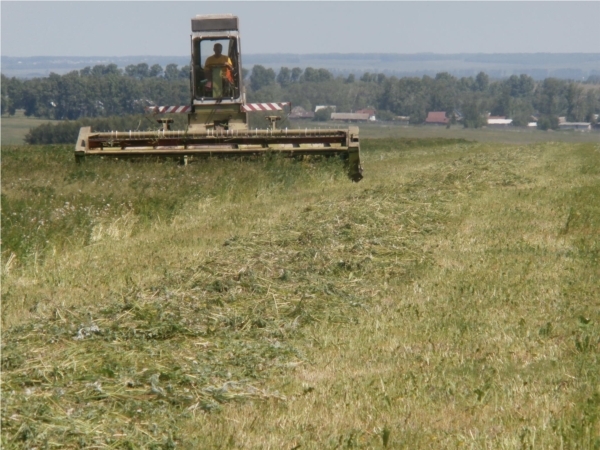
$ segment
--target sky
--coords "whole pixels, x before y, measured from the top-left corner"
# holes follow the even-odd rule
[[[243,51],[248,54],[267,53],[489,53],[522,53],[549,52],[553,53],[600,52],[600,1],[531,1],[414,1],[339,1],[327,2],[305,1],[222,1],[218,2],[188,1],[2,1],[0,5],[1,21],[1,55],[6,56],[26,57],[35,56],[183,56],[189,53],[190,18],[198,14],[232,13],[239,16]]]

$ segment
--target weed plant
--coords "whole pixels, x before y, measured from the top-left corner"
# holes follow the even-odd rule
[[[363,140],[365,180],[350,184],[339,161],[293,161],[277,158],[242,161],[210,160],[184,167],[150,161],[135,163],[95,160],[76,167],[69,147],[3,148],[2,237],[2,448],[593,448],[600,447],[600,146],[596,143],[487,144],[447,139],[389,139]]]

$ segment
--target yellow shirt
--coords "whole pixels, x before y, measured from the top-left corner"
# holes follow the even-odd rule
[[[211,66],[216,66],[228,64],[232,66],[231,60],[228,56],[224,55],[218,56],[212,55],[206,59],[205,66],[205,70],[210,70]],[[226,67],[222,67],[221,72],[221,76],[226,79],[233,83],[233,80],[230,69]]]
[[[231,59],[226,55],[222,55],[218,57],[214,55],[207,57],[205,64],[205,68],[207,68],[218,65],[223,65],[227,64],[232,65]]]

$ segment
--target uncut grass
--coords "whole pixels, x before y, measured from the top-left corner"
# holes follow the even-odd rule
[[[63,261],[58,266],[48,257],[36,268],[30,260],[3,274],[3,317],[6,322],[3,339],[3,444],[15,447],[57,443],[74,446],[151,446],[275,448],[394,447],[549,447],[592,448],[598,437],[598,206],[598,146],[536,145],[523,148],[446,142],[435,146],[401,143],[385,140],[364,143],[367,177],[360,185],[351,185],[332,167],[293,177],[288,185],[249,191],[236,200],[228,194],[183,205],[168,224],[154,222],[125,240],[111,235],[89,247],[66,247]],[[62,294],[40,299],[41,285],[62,283]],[[97,286],[91,290],[93,276],[77,275],[93,268]],[[249,186],[235,179],[233,192]],[[7,314],[6,298],[13,302],[13,313]],[[154,254],[154,265],[143,260]]]

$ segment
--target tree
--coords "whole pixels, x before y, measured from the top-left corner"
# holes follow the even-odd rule
[[[1,76],[1,111],[2,115],[7,113],[12,116],[16,113],[17,105],[22,95],[23,82],[14,77],[10,79],[3,74]]]
[[[291,70],[287,67],[281,67],[281,68],[277,76],[277,82],[283,87],[287,87],[291,82],[292,81],[291,76]]]
[[[107,65],[97,65],[93,67],[91,71],[91,75],[98,77],[110,75],[121,75],[121,72],[116,64],[111,64]]]
[[[291,81],[295,83],[300,81],[303,71],[301,68],[297,67],[296,67],[292,69],[291,76]]]
[[[544,115],[539,118],[537,122],[537,128],[541,130],[557,129],[559,124],[558,117],[554,115]]]
[[[355,76],[352,72],[346,79],[345,82],[348,83],[354,83],[355,81]]]
[[[483,72],[479,72],[475,79],[475,81],[474,85],[477,91],[481,92],[485,92],[488,90],[489,84],[489,76]]]
[[[268,69],[261,65],[254,65],[250,77],[250,86],[252,90],[257,91],[266,86],[275,82],[276,77],[273,69],[269,68]]]
[[[174,80],[178,78],[179,76],[179,72],[178,65],[176,64],[168,64],[165,69],[165,78],[168,80]]]
[[[496,116],[506,116],[510,115],[511,106],[513,98],[511,95],[510,85],[504,84],[501,87],[501,93],[492,100],[491,109],[491,113]]]
[[[566,109],[564,92],[567,84],[562,80],[554,78],[546,78],[542,83],[542,84],[536,99],[535,105],[542,115],[551,116],[560,116]]]
[[[532,77],[525,74],[521,74],[519,78],[519,89],[518,89],[520,97],[525,97],[530,96],[533,92],[535,88],[535,82]]]
[[[182,67],[179,72],[179,79],[188,80],[190,76],[190,65],[186,65]]]
[[[462,108],[463,116],[463,124],[465,128],[479,128],[485,125],[487,121],[484,115],[484,103],[480,95],[471,95],[464,103]]]
[[[383,84],[379,98],[378,104],[380,110],[387,110],[391,111],[397,115],[410,116],[410,123],[416,124],[423,123],[426,117],[427,105],[427,92],[425,83],[421,79],[414,77],[398,79],[393,77],[386,80]]]
[[[430,88],[429,111],[444,111],[448,114],[450,114],[454,111],[456,104],[456,86],[457,82],[456,78],[446,72],[442,72],[437,74]]]
[[[158,64],[154,64],[154,65],[150,67],[149,73],[149,77],[160,77],[163,72],[163,68]]]
[[[373,80],[376,75],[368,72],[366,72],[361,76],[360,81],[366,82],[370,82],[373,81]]]
[[[326,69],[318,69],[317,77],[317,81],[320,82],[330,81],[334,78],[332,73]]]
[[[566,90],[567,112],[567,121],[579,122],[584,120],[587,114],[585,98],[582,86],[573,82],[568,84]]]
[[[377,119],[383,121],[390,121],[394,120],[395,116],[392,112],[385,110],[379,110],[376,115]]]
[[[150,71],[149,67],[147,63],[140,63],[136,65],[128,65],[125,69],[125,73],[129,76],[134,78],[141,79],[148,78],[150,75]]]
[[[315,69],[311,67],[307,67],[304,71],[303,76],[302,74],[300,82],[314,82],[318,81],[318,71]]]
[[[527,126],[534,112],[533,107],[530,100],[523,98],[517,98],[512,100],[511,105],[510,114],[509,116],[513,119],[512,125],[517,126]]]
[[[598,96],[598,94],[591,90],[587,92],[585,104],[586,104],[586,115],[585,120],[594,124],[597,123],[597,119],[595,118],[595,114],[598,110],[598,105],[600,105],[600,99]]]
[[[322,122],[329,121],[331,117],[332,109],[330,108],[321,108],[316,112],[313,120]]]

